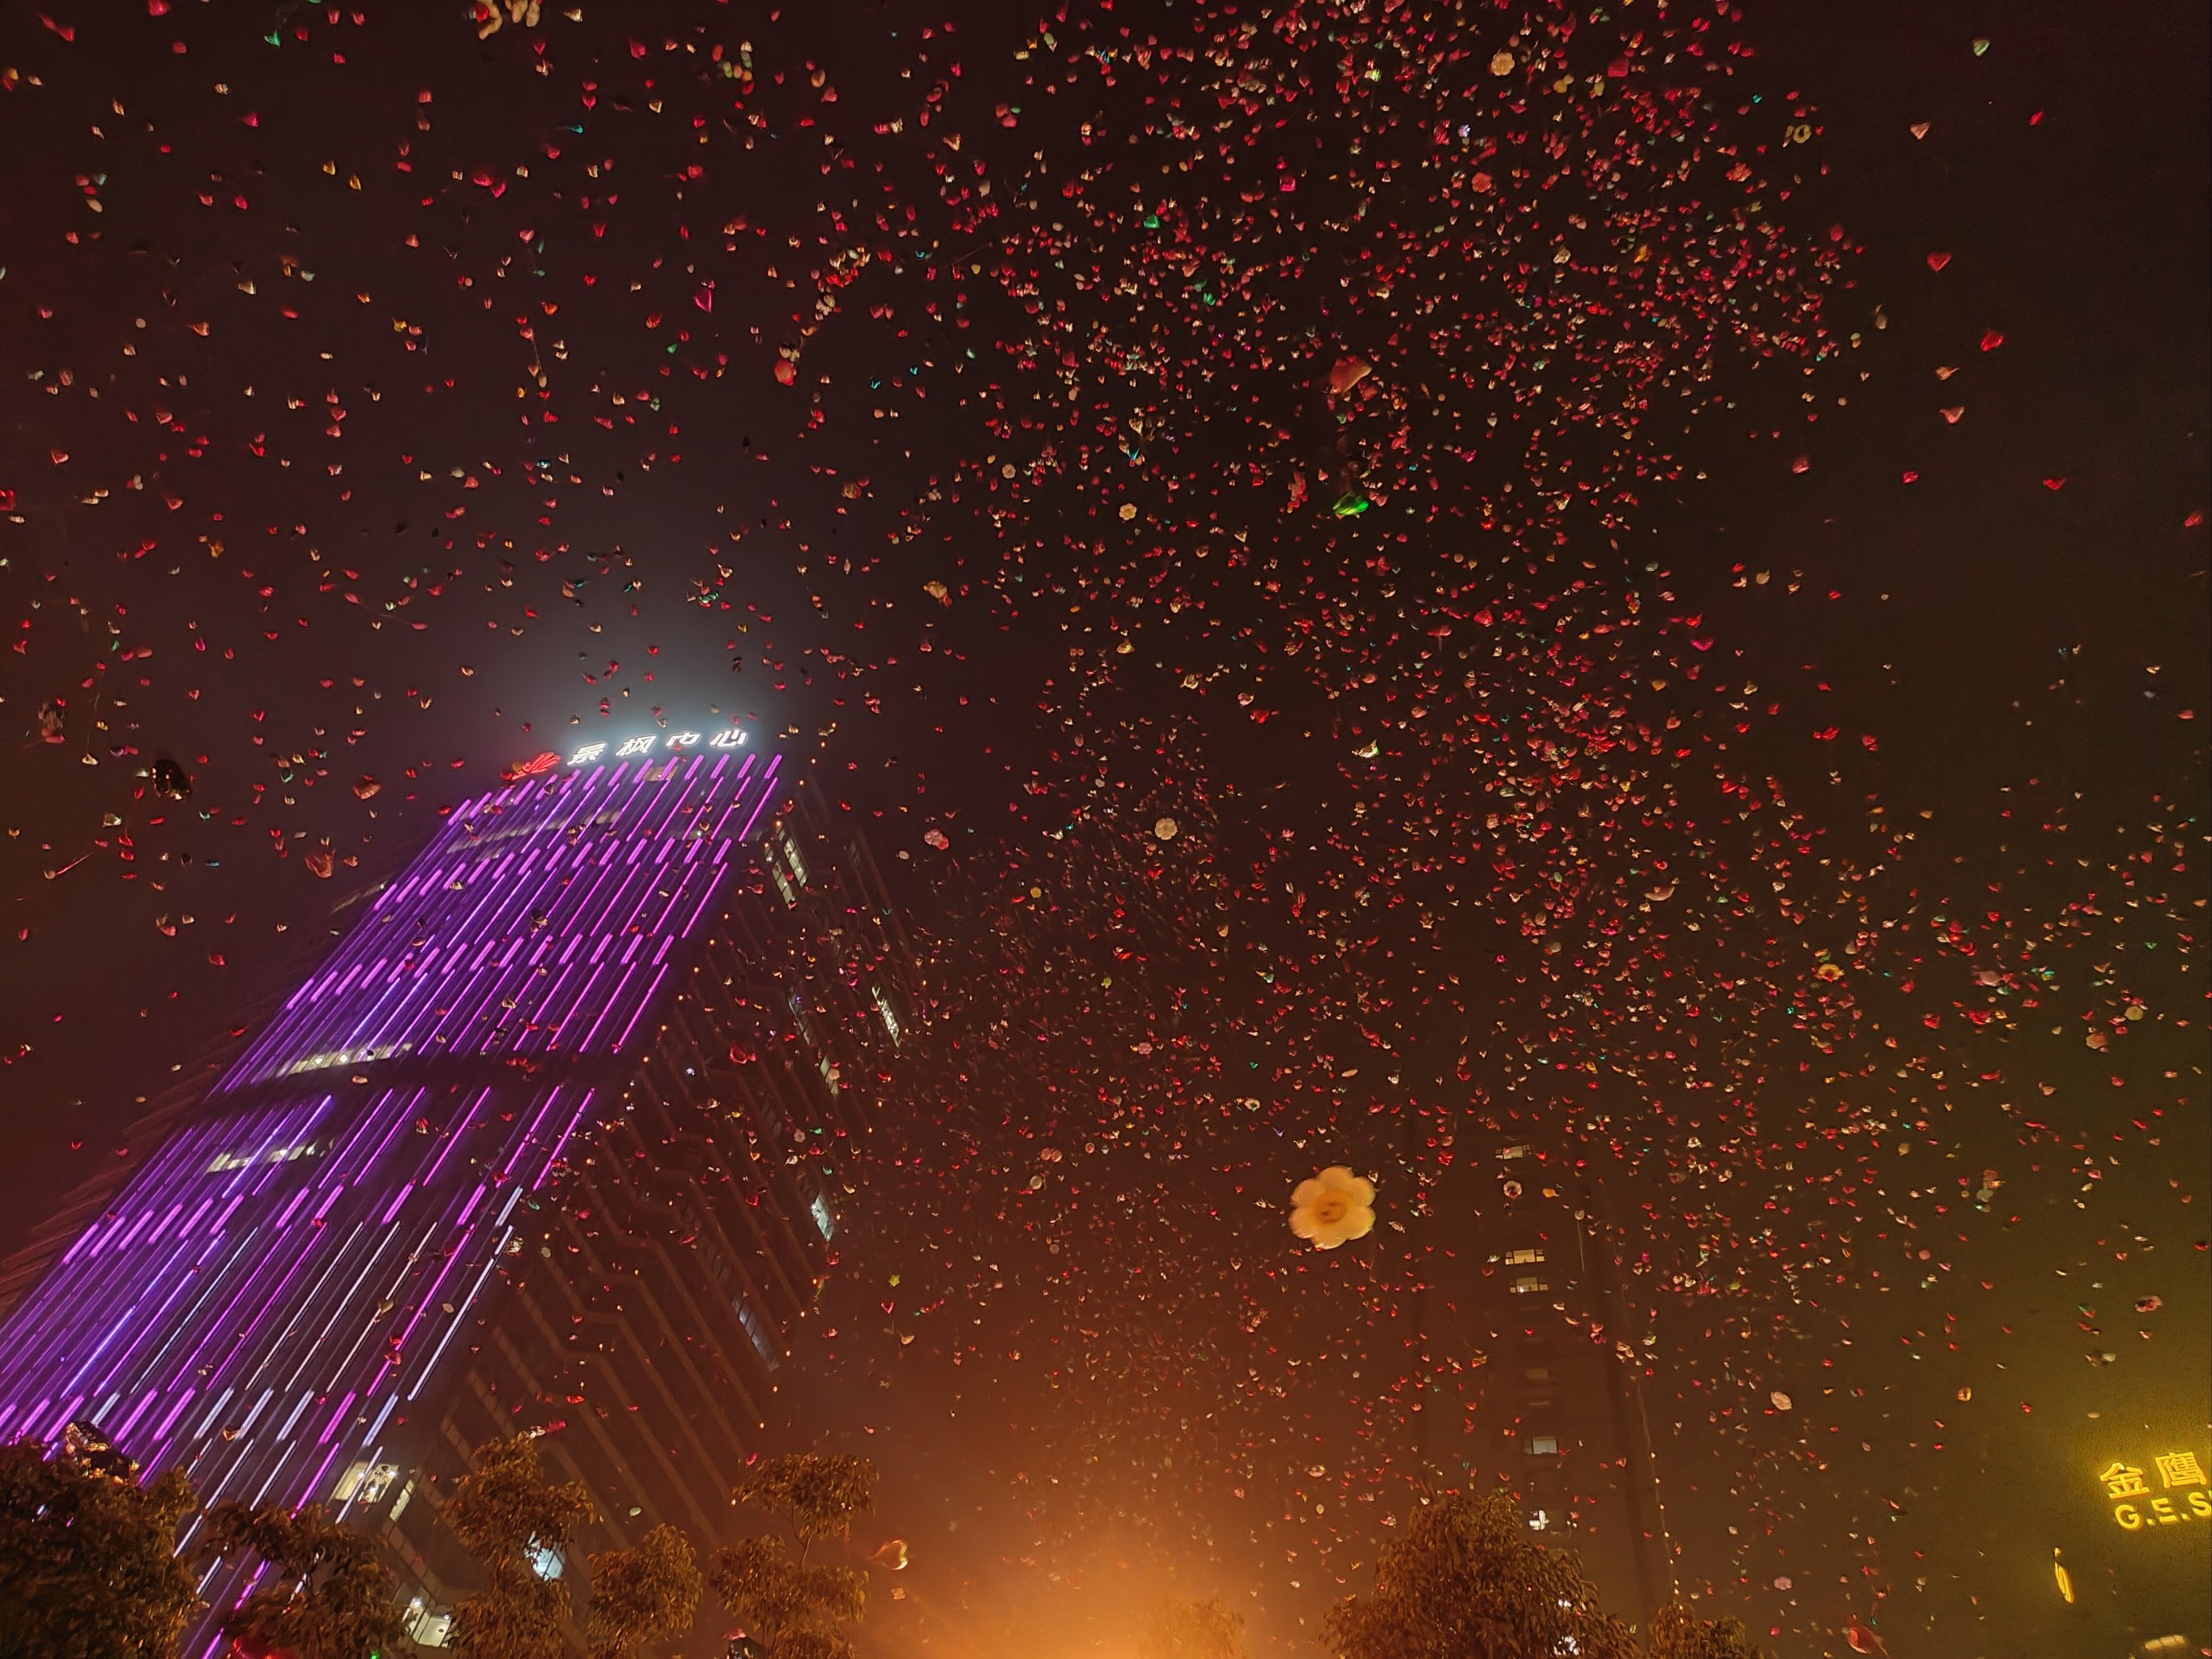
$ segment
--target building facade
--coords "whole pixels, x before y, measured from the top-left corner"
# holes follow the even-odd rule
[[[435,1646],[468,1577],[434,1517],[477,1443],[525,1429],[541,1432],[550,1473],[586,1482],[599,1512],[588,1547],[622,1546],[665,1520],[709,1548],[728,1531],[732,1477],[757,1443],[787,1341],[835,1259],[848,1165],[910,1007],[909,957],[865,842],[838,832],[811,787],[732,741],[678,733],[581,750],[458,807],[409,870],[368,901],[350,932],[12,1311],[0,1334],[0,1435],[55,1440],[70,1422],[91,1422],[143,1468],[183,1467],[206,1502],[323,1502],[386,1539],[407,1583],[410,1633]],[[204,1591],[219,1608],[242,1589],[245,1565],[216,1569]],[[186,1652],[215,1652],[211,1626]]]
[[[1603,1191],[1583,1172],[1493,1122],[1467,1124],[1455,1164],[1429,1195],[1425,1225],[1435,1266],[1423,1316],[1433,1340],[1462,1366],[1461,1411],[1428,1414],[1425,1457],[1444,1484],[1479,1492],[1504,1490],[1519,1504],[1528,1524],[1547,1547],[1573,1551],[1608,1609],[1639,1626],[1673,1597],[1671,1554],[1641,1394],[1644,1364],[1632,1341],[1632,1316],[1620,1288],[1618,1238],[1602,1219]]]

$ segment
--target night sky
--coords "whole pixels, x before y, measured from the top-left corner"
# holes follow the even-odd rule
[[[418,851],[441,807],[546,749],[734,720],[788,752],[866,832],[913,916],[934,1000],[859,1188],[871,1212],[804,1344],[781,1438],[870,1449],[915,1563],[868,1626],[881,1654],[1109,1653],[1169,1588],[1247,1608],[1261,1651],[1299,1653],[1413,1498],[1407,1404],[1450,1358],[1407,1311],[1421,1267],[1403,1227],[1453,1127],[1493,1120],[1602,1175],[1636,1276],[1682,1590],[1788,1656],[1847,1653],[1854,1624],[1902,1655],[2101,1652],[2207,1620],[2209,1525],[2118,1533],[2098,1471],[2211,1446],[2204,1060],[2208,38],[2201,6],[1169,4],[555,5],[481,39],[466,3],[246,7],[150,0],[0,15],[0,398],[6,931],[0,1247],[121,1146],[137,1101],[270,1004],[329,944],[342,902]],[[1336,1162],[1377,1179],[1377,1232],[1320,1257],[1284,1224],[1291,1186]],[[2056,1601],[2051,1550],[2074,1563],[2083,1607]]]

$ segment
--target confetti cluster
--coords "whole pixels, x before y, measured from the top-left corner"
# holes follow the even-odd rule
[[[0,474],[0,587],[16,609],[2,702],[43,800],[9,829],[23,963],[88,914],[149,957],[128,996],[239,1018],[208,973],[322,929],[317,901],[402,861],[447,799],[546,750],[677,722],[782,741],[898,859],[933,999],[891,1082],[912,1110],[880,1135],[815,1366],[900,1433],[975,1424],[939,1491],[1018,1517],[975,1546],[937,1540],[971,1583],[996,1559],[1079,1579],[1135,1552],[1257,1601],[1261,1640],[1312,1632],[1434,1474],[1423,1413],[1472,1422],[1483,1379],[1434,1307],[1421,1218],[1485,1134],[1526,1137],[1561,1178],[1601,1182],[1636,1323],[1605,1335],[1676,1443],[1674,1574],[1771,1634],[1834,1645],[1927,1625],[1881,1525],[2036,1401],[2007,1382],[2007,1342],[2071,1343],[2085,1372],[2126,1367],[2160,1330],[2160,1295],[2122,1293],[2149,1249],[2202,1234],[2185,1166],[2160,1213],[2104,1213],[2112,1166],[2202,1145],[2192,953],[2203,884],[2197,792],[2161,775],[2111,812],[2024,774],[1966,842],[1880,787],[1884,737],[1827,713],[1827,684],[1762,665],[1834,592],[1773,561],[1715,582],[1650,556],[1660,509],[1745,420],[1800,473],[1890,319],[1830,201],[1821,114],[1765,69],[1753,20],[1723,5],[1068,0],[1038,9],[896,3],[853,19],[702,3],[277,8],[265,30],[150,0],[145,15],[20,16],[0,27],[0,131],[47,163],[0,204],[0,314],[24,366]],[[47,1090],[100,1018],[41,988],[10,1009],[0,1057]],[[1374,1231],[1313,1254],[1287,1224],[1297,1183],[1339,1165],[1373,1182]],[[2018,333],[1981,324],[1937,371],[1946,428],[1967,412],[1952,377]],[[2113,1261],[2052,1334],[2046,1275],[2083,1273],[2089,1237]]]

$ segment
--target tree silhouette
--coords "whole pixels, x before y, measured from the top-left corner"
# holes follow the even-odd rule
[[[690,1542],[679,1529],[665,1524],[650,1529],[635,1548],[595,1553],[591,1557],[592,1596],[586,1629],[592,1659],[637,1659],[650,1644],[673,1639],[689,1631],[694,1621],[702,1580]]]
[[[403,1639],[392,1573],[379,1558],[374,1540],[338,1524],[315,1504],[293,1512],[276,1506],[226,1503],[210,1512],[203,1556],[244,1552],[258,1556],[270,1570],[266,1577],[224,1620],[224,1633],[295,1659],[367,1659],[395,1654]]]
[[[443,1511],[444,1522],[485,1571],[487,1586],[461,1601],[455,1610],[450,1644],[463,1659],[558,1659],[563,1651],[562,1626],[571,1607],[568,1587],[558,1571],[540,1572],[550,1555],[566,1561],[575,1530],[594,1515],[589,1492],[580,1484],[550,1486],[542,1479],[536,1437],[526,1433],[478,1448],[476,1469],[462,1480]]]
[[[1535,1543],[1516,1505],[1503,1493],[1478,1498],[1456,1494],[1417,1510],[1403,1534],[1382,1548],[1371,1594],[1348,1598],[1331,1609],[1324,1629],[1340,1659],[1516,1659],[1574,1652],[1581,1659],[1632,1659],[1636,1648],[1626,1626],[1599,1607],[1595,1589],[1572,1557]]]
[[[1704,1621],[1680,1607],[1668,1607],[1657,1612],[1645,1646],[1650,1659],[1759,1659],[1759,1650],[1749,1642],[1741,1621],[1733,1619]]]
[[[867,1459],[835,1454],[805,1453],[763,1461],[749,1473],[735,1491],[738,1500],[783,1520],[799,1543],[776,1534],[751,1539],[717,1553],[708,1571],[708,1583],[763,1659],[848,1659],[853,1650],[843,1628],[863,1616],[866,1575],[851,1569],[811,1564],[806,1557],[816,1542],[847,1533],[853,1520],[872,1510],[878,1471]]]
[[[1760,1659],[1735,1620],[1705,1621],[1679,1607],[1662,1608],[1641,1645],[1625,1622],[1603,1609],[1575,1557],[1534,1541],[1513,1499],[1501,1492],[1483,1496],[1454,1495],[1418,1509],[1402,1535],[1382,1548],[1371,1593],[1341,1601],[1328,1615],[1324,1636],[1339,1659],[1549,1659],[1564,1653],[1599,1659]]]
[[[169,1659],[199,1603],[190,1573],[176,1557],[177,1528],[197,1506],[191,1486],[180,1472],[170,1468],[144,1486],[127,1462],[76,1455],[67,1449],[51,1456],[38,1441],[21,1440],[0,1448],[0,1659]]]

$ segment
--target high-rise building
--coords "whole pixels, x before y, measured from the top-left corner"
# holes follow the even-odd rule
[[[1506,1491],[1518,1502],[1528,1526],[1547,1547],[1573,1551],[1609,1610],[1638,1626],[1673,1598],[1671,1554],[1641,1394],[1643,1361],[1629,1342],[1631,1317],[1620,1288],[1618,1241],[1601,1218],[1602,1189],[1574,1168],[1492,1121],[1462,1137],[1461,1156],[1428,1195],[1425,1240],[1436,1249],[1423,1316],[1435,1341],[1462,1367],[1458,1413],[1438,1411],[1425,1419],[1425,1455],[1443,1481],[1475,1492]]]
[[[405,872],[365,902],[351,930],[0,1326],[0,1436],[56,1439],[71,1422],[90,1423],[145,1468],[183,1467],[205,1501],[323,1502],[386,1539],[407,1581],[410,1633],[434,1646],[460,1589],[434,1514],[476,1443],[537,1429],[552,1473],[586,1482],[600,1512],[591,1545],[621,1545],[666,1520],[711,1547],[729,1527],[732,1474],[755,1445],[787,1342],[834,1259],[848,1162],[910,1010],[909,957],[869,849],[799,783],[725,734],[673,732],[542,757],[456,810]],[[239,1590],[246,1567],[226,1565],[205,1587],[218,1609]],[[213,1653],[211,1624],[186,1653]]]

